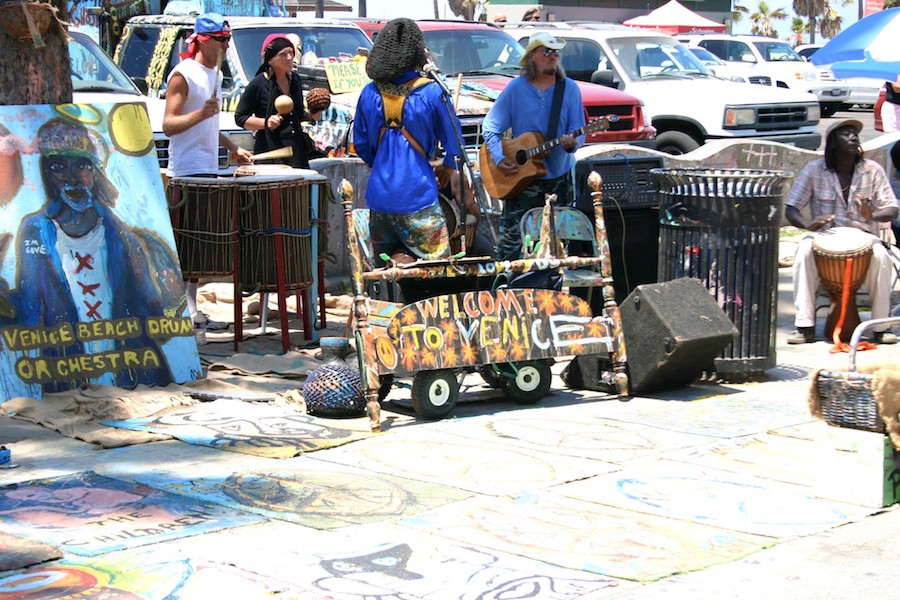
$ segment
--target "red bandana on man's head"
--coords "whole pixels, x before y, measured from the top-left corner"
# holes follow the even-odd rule
[[[187,48],[185,52],[179,53],[179,56],[184,59],[195,57],[199,50],[199,46],[198,42],[207,42],[212,36],[228,34],[231,30],[227,29],[221,32],[205,34],[191,34],[187,39]]]

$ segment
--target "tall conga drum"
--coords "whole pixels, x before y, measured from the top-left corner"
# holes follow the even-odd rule
[[[827,339],[832,339],[835,328],[840,324],[840,341],[849,342],[854,330],[861,322],[856,303],[856,294],[865,279],[871,261],[873,244],[872,237],[863,231],[852,227],[834,227],[819,234],[813,240],[812,247],[820,281],[830,298],[830,311],[826,321],[824,332]],[[841,314],[845,316],[841,322]]]
[[[306,171],[287,168],[271,174],[236,177],[240,244],[240,285],[244,294],[306,290],[313,284],[311,202],[311,186],[320,183],[309,178]]]
[[[225,275],[233,275],[236,256],[238,227],[236,221],[234,180],[229,178],[177,177],[168,179],[166,194],[175,241],[183,277],[187,279],[218,277]]]

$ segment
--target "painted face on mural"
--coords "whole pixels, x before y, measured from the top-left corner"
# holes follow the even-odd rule
[[[90,159],[80,156],[66,156],[59,155],[49,157],[45,160],[44,167],[47,177],[53,188],[50,192],[61,202],[67,205],[76,212],[84,212],[93,206],[93,191],[96,168]]]

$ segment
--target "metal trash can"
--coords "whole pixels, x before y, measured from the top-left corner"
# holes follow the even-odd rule
[[[683,169],[654,169],[650,172],[659,180],[661,194],[658,281],[662,282],[684,277],[698,278],[702,281],[739,331],[739,335],[714,361],[716,374],[726,379],[742,379],[774,367],[776,363],[775,344],[777,305],[779,234],[782,222],[784,185],[794,173],[764,170],[687,168]]]

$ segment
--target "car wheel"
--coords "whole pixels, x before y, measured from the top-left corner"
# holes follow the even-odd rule
[[[838,111],[840,105],[836,104],[821,104],[820,107],[820,112],[821,116],[826,118],[831,117]]]
[[[673,155],[679,155],[686,154],[698,148],[701,144],[688,134],[680,131],[664,131],[656,137],[656,149],[662,152]]]

